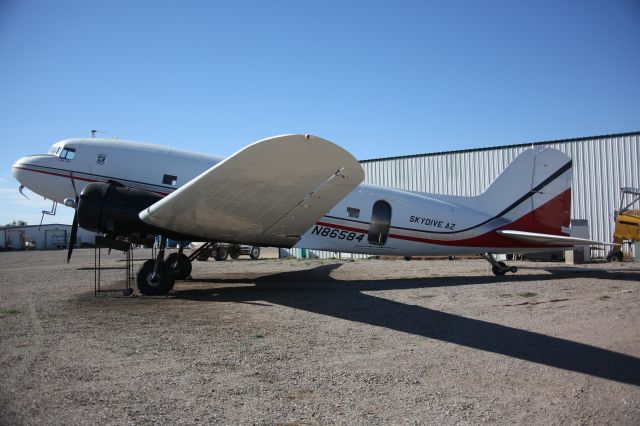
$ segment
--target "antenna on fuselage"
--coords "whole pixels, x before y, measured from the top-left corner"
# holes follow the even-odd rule
[[[94,129],[92,129],[91,132],[91,137],[94,138],[95,138],[97,133],[100,133],[105,134],[109,132],[107,132]]]

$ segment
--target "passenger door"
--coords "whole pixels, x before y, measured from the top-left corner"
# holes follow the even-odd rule
[[[385,244],[389,233],[392,211],[390,204],[386,201],[382,200],[378,200],[373,205],[370,225],[368,235],[368,241],[370,244],[381,245]]]

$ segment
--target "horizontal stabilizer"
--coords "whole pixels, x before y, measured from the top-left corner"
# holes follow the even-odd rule
[[[355,158],[341,147],[320,138],[306,135],[287,135],[265,139],[248,146],[234,154],[143,211],[139,215],[142,221],[160,228],[210,241],[234,242],[259,245],[293,246],[304,232],[364,180],[363,169]]]
[[[566,236],[546,234],[528,232],[512,230],[498,230],[497,233],[502,236],[520,241],[523,241],[529,243],[555,246],[562,247],[592,245],[612,245],[612,244],[591,240]]]

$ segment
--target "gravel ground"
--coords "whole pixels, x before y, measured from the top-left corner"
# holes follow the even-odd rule
[[[322,260],[194,261],[193,281],[178,282],[169,297],[122,296],[120,292],[93,294],[93,249],[77,250],[68,266],[63,252],[0,252],[0,424],[177,424],[210,423],[241,424],[475,424],[479,423],[588,424],[640,424],[640,264],[571,266],[555,263],[513,262],[521,268],[517,274],[494,278],[485,261]],[[115,289],[123,286],[122,254],[104,255],[103,287]],[[136,258],[150,256],[147,251],[137,250]]]

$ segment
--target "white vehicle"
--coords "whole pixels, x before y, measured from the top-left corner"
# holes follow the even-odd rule
[[[287,135],[265,139],[252,144],[225,159],[209,155],[139,142],[93,138],[64,140],[54,144],[47,154],[23,157],[13,164],[13,175],[22,185],[47,198],[75,209],[72,240],[78,225],[111,238],[125,238],[131,241],[144,240],[156,235],[181,241],[220,241],[257,246],[290,247],[382,255],[413,256],[484,254],[496,276],[517,270],[493,259],[492,253],[518,253],[594,243],[586,240],[569,237],[572,161],[559,151],[548,148],[529,149],[521,153],[483,193],[473,198],[420,193],[363,184],[364,172],[357,160],[341,147],[323,139],[307,135]],[[165,260],[163,243],[156,259],[145,262],[137,274],[137,284],[142,294],[166,294],[191,266],[182,252]]]

